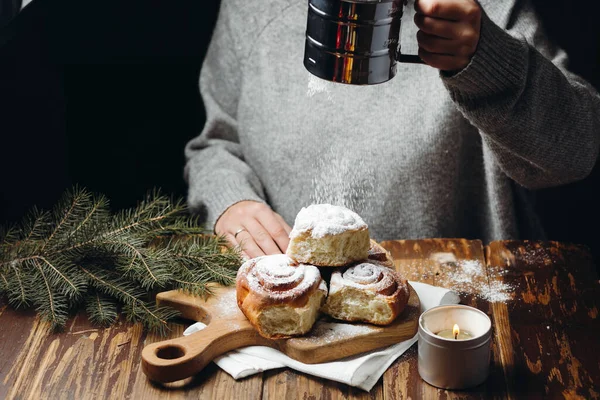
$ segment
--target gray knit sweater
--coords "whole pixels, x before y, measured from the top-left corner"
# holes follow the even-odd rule
[[[327,82],[311,76],[302,65],[308,3],[304,0],[271,0],[267,8],[263,1],[223,0],[217,24],[201,73],[200,88],[208,117],[202,133],[187,144],[185,176],[189,184],[188,202],[191,208],[204,216],[210,228],[227,208],[242,200],[265,201],[291,225],[300,208],[315,202],[330,202],[350,206],[368,223],[371,234],[376,240],[439,237],[460,237],[484,240],[539,238],[544,234],[532,208],[532,190],[568,183],[586,177],[594,166],[600,143],[600,96],[590,85],[567,70],[567,55],[548,41],[530,5],[523,1],[481,0],[484,12],[478,49],[469,66],[452,77],[426,65],[399,64],[395,79],[375,86],[355,86]]]

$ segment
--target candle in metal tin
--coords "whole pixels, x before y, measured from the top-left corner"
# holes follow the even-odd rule
[[[464,389],[478,385],[484,382],[489,372],[491,340],[491,321],[486,314],[475,308],[462,305],[446,305],[432,308],[422,314],[419,319],[418,344],[418,370],[422,379],[434,386],[446,389]],[[456,324],[461,330],[469,332],[470,337],[463,336],[459,339],[460,333],[448,328]]]

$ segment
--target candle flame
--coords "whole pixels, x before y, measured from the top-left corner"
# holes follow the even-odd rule
[[[457,339],[460,332],[459,326],[456,324],[454,324],[453,329],[453,334],[455,339]]]

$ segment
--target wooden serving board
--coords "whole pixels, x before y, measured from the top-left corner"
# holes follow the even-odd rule
[[[142,352],[142,370],[152,380],[160,382],[170,382],[187,378],[198,373],[215,358],[231,350],[252,345],[262,345],[277,349],[294,359],[309,364],[325,362],[340,359],[387,346],[412,338],[418,330],[418,318],[420,314],[420,302],[417,294],[409,284],[410,294],[407,306],[392,324],[382,327],[369,324],[359,324],[345,323],[323,316],[317,321],[309,333],[301,337],[276,340],[267,339],[260,336],[237,306],[235,287],[218,287],[214,289],[214,296],[204,299],[185,294],[176,290],[159,293],[157,297],[158,306],[168,306],[180,311],[182,317],[207,324],[206,328],[194,334],[151,344],[145,347]]]

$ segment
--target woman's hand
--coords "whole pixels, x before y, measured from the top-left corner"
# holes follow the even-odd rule
[[[233,246],[241,245],[242,253],[245,257],[252,258],[263,255],[280,254],[286,251],[289,241],[290,227],[279,214],[275,213],[268,205],[254,201],[241,201],[228,208],[220,217],[215,226],[215,232],[220,235],[224,235]]]
[[[479,41],[482,10],[475,0],[415,0],[416,14],[414,20],[419,29],[417,36],[419,47],[419,56],[424,62],[433,67],[446,71],[459,71],[467,66],[475,52]]]

